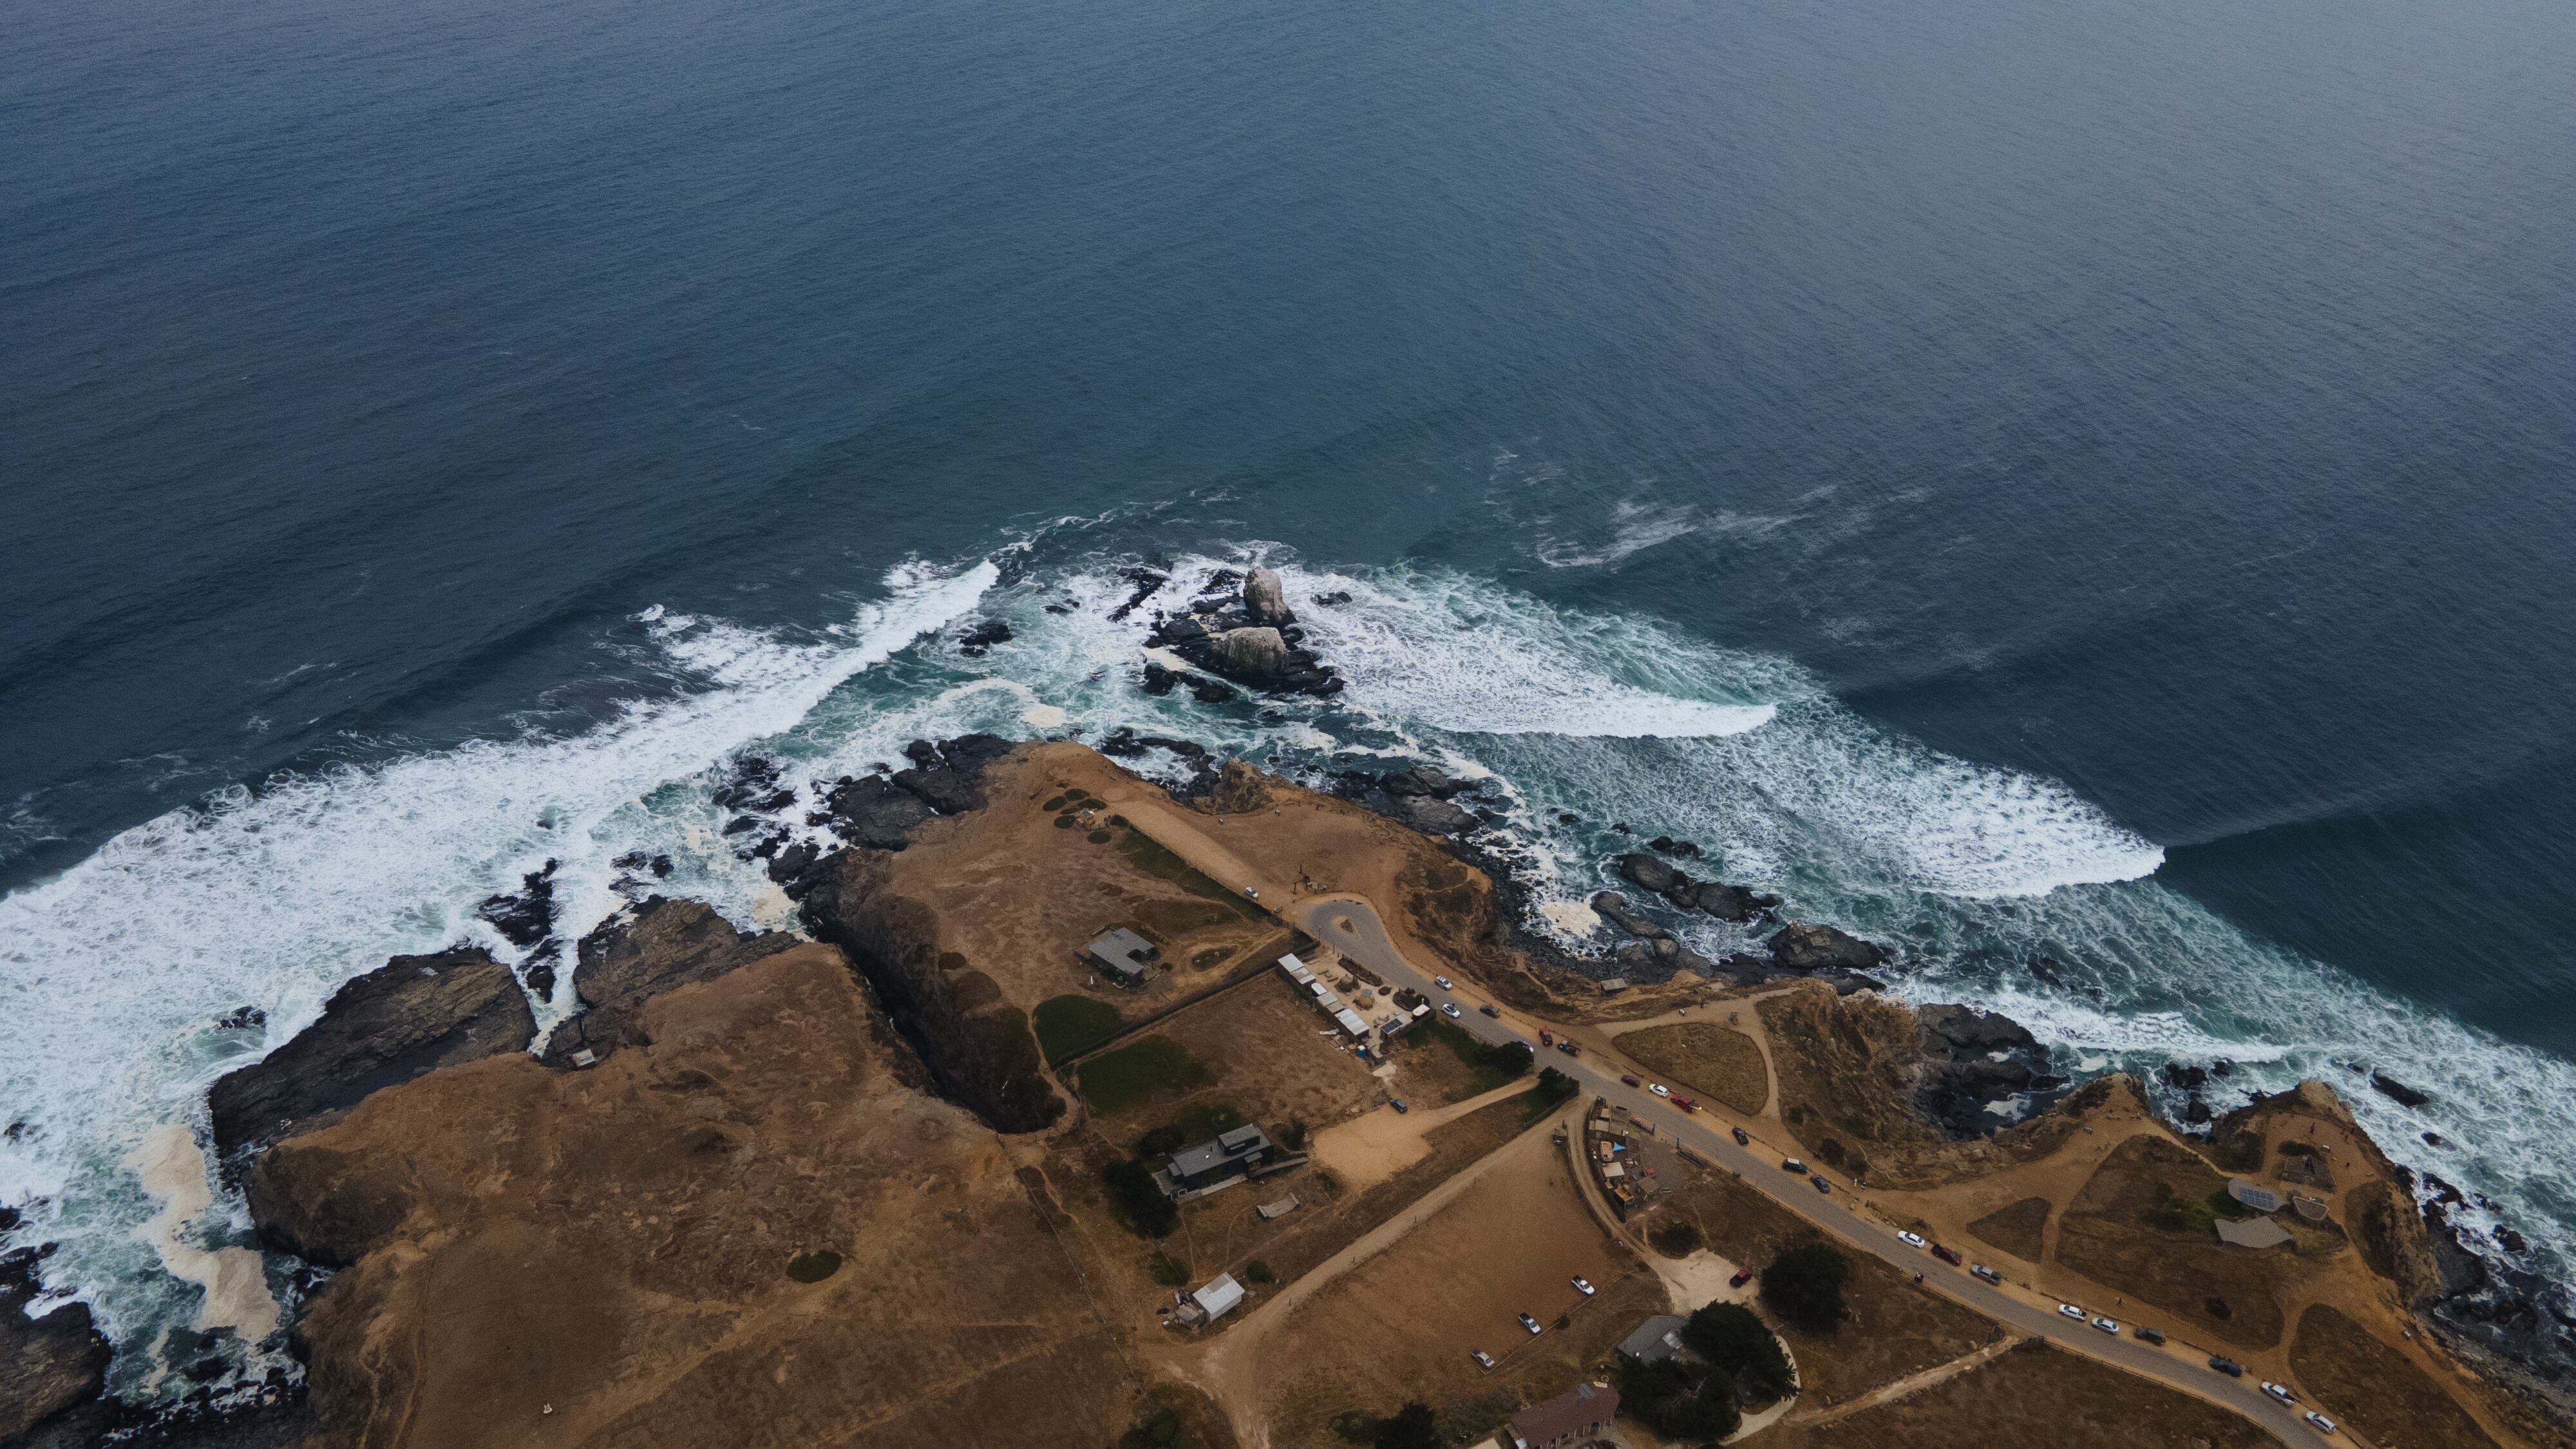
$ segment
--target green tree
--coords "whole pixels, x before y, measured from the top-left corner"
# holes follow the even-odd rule
[[[1171,1233],[1178,1223],[1178,1207],[1163,1193],[1149,1166],[1139,1159],[1123,1159],[1112,1163],[1103,1170],[1103,1179],[1117,1213],[1131,1229],[1146,1237],[1161,1238]]]
[[[1741,1424],[1731,1380],[1723,1372],[1669,1358],[1649,1365],[1625,1360],[1620,1372],[1621,1408],[1666,1439],[1705,1443],[1723,1439]]]
[[[1534,1052],[1528,1044],[1523,1042],[1508,1042],[1487,1048],[1484,1054],[1485,1064],[1505,1078],[1516,1078],[1528,1072],[1534,1063]]]
[[[1537,1090],[1543,1100],[1551,1104],[1562,1103],[1577,1094],[1580,1085],[1573,1078],[1553,1067],[1547,1067],[1538,1072]]]
[[[1849,1314],[1842,1296],[1850,1265],[1842,1253],[1826,1244],[1816,1243],[1788,1250],[1761,1273],[1761,1300],[1792,1327],[1815,1333],[1829,1332]]]
[[[1695,1311],[1681,1330],[1682,1341],[1728,1379],[1748,1381],[1766,1396],[1779,1397],[1791,1388],[1791,1374],[1787,1357],[1771,1331],[1749,1309],[1735,1303],[1712,1303]]]
[[[1428,1405],[1418,1402],[1408,1402],[1393,1416],[1379,1420],[1372,1441],[1374,1449],[1446,1449],[1433,1411]]]

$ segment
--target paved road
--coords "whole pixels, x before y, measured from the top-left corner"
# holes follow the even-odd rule
[[[1686,1114],[1583,1057],[1544,1051],[1544,1062],[1576,1077],[1590,1092],[1620,1106],[1706,1160],[1731,1170],[1767,1196],[1852,1246],[1910,1275],[1924,1273],[1924,1286],[2029,1336],[2149,1378],[2240,1414],[2291,1446],[2362,1443],[2344,1430],[2329,1438],[2305,1423],[2299,1411],[2282,1406],[2261,1393],[2254,1381],[2229,1379],[2207,1368],[2202,1358],[2186,1358],[2123,1335],[2114,1337],[1977,1279],[1895,1239],[1894,1229],[1863,1209],[1849,1182],[1834,1177],[1831,1194],[1818,1194],[1804,1175],[1783,1171],[1779,1158],[1737,1146],[1727,1128],[1735,1124],[1712,1112]],[[1541,1051],[1534,1034],[1514,1026],[1511,1012],[1499,1019],[1482,1015],[1477,999],[1440,987],[1398,952],[1370,904],[1355,897],[1319,897],[1298,902],[1292,910],[1299,925],[1393,985],[1420,991],[1434,1003],[1454,1002],[1462,1012],[1454,1022],[1487,1043],[1520,1042]]]

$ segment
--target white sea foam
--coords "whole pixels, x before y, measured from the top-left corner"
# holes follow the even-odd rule
[[[155,1211],[130,1161],[160,1124],[201,1122],[206,1084],[307,1025],[339,983],[398,954],[473,939],[515,956],[472,912],[477,901],[552,857],[563,927],[578,932],[619,906],[610,859],[637,844],[678,845],[693,814],[657,815],[656,796],[711,769],[733,748],[792,728],[838,685],[972,606],[996,578],[987,563],[946,577],[915,568],[890,579],[890,598],[863,610],[846,646],[799,645],[719,624],[666,615],[650,623],[661,649],[704,687],[629,708],[620,718],[575,737],[498,740],[238,789],[124,832],[57,878],[0,898],[0,1094],[16,1127],[0,1144],[0,1200],[29,1210],[28,1237],[61,1242],[48,1280],[77,1287],[112,1336],[195,1317],[201,1288],[150,1267],[157,1246],[138,1235]],[[757,885],[725,877],[731,858],[711,850],[694,863],[710,895],[744,908]],[[264,1034],[215,1031],[216,1018],[244,1004],[267,1011]],[[243,1225],[237,1202],[217,1204],[236,1232]]]

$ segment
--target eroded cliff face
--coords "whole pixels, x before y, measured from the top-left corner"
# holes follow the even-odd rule
[[[810,933],[841,948],[858,967],[931,1073],[942,1094],[968,1107],[997,1131],[1022,1132],[1044,1129],[1062,1115],[1066,1106],[1045,1075],[1041,1054],[1023,1011],[1007,1002],[998,984],[960,955],[940,949],[938,919],[930,907],[893,889],[886,855],[852,848],[826,857],[802,880],[801,916]]]
[[[324,1446],[670,1446],[1110,1443],[1127,1421],[1126,1374],[990,1130],[904,1081],[907,1052],[833,947],[805,944],[641,1002],[617,1052],[588,1070],[555,1071],[520,1053],[457,1066],[375,1092],[337,1124],[275,1144],[254,1165],[251,1198],[264,1230],[319,1260],[349,1264],[308,1307],[300,1326]]]

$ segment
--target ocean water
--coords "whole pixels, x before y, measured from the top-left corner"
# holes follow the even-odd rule
[[[471,915],[545,858],[576,931],[616,907],[613,857],[667,851],[671,889],[781,920],[784,903],[716,837],[707,795],[745,752],[782,759],[792,781],[889,759],[904,740],[968,729],[1184,734],[1289,771],[1424,758],[1492,777],[1544,905],[1577,902],[1602,882],[1609,820],[1696,841],[1727,877],[1900,947],[1917,997],[2009,1010],[2087,1067],[2241,1063],[2230,1091],[2326,1075],[2399,1159],[2481,1192],[2563,1282],[2576,1269],[2576,21],[2561,6],[2183,4],[2115,15],[1998,1],[1574,12],[490,5],[0,7],[0,1196],[123,1348],[119,1387],[165,1391],[175,1330],[258,1324],[173,1250],[158,1128],[201,1126],[206,1084],[287,1038],[341,981],[400,950],[503,944]],[[1139,624],[1106,617],[1147,557],[1175,569],[1174,591],[1253,558],[1285,567],[1319,647],[1351,684],[1334,700],[1203,706],[1135,688]],[[174,1227],[198,1249],[243,1246],[247,1223],[229,1193]],[[2361,1086],[2355,1062],[2433,1091],[2409,1112]],[[955,636],[997,616],[1016,636],[966,659]]]

